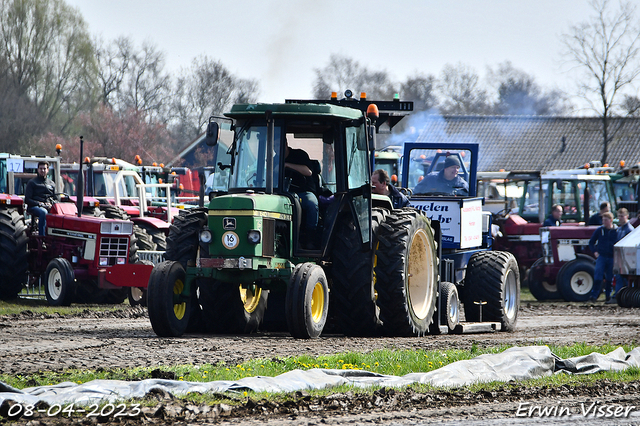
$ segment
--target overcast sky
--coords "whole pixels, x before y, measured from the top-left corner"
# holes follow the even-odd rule
[[[418,72],[438,76],[445,64],[466,63],[483,76],[487,66],[493,67],[509,59],[515,67],[534,76],[542,87],[572,91],[571,78],[562,62],[561,34],[593,14],[587,0],[372,0],[364,1],[342,0],[183,0],[179,1],[157,0],[66,0],[68,4],[77,7],[87,22],[91,33],[110,41],[119,36],[131,36],[137,46],[149,39],[165,54],[167,70],[175,74],[201,54],[220,60],[236,77],[257,79],[260,83],[259,102],[281,102],[286,98],[311,98],[316,68],[324,67],[333,53],[351,57],[371,70],[386,70],[394,81],[402,81]]]

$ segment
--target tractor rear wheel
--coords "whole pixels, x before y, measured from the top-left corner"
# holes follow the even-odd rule
[[[549,278],[544,277],[544,267],[545,265],[544,258],[540,258],[534,262],[528,273],[527,280],[528,286],[531,293],[538,301],[554,299],[559,299],[562,297],[558,290],[557,283],[557,279]]]
[[[565,301],[573,302],[588,301],[594,286],[594,279],[595,265],[592,258],[585,256],[581,256],[561,266],[556,279],[559,291]]]
[[[26,234],[27,228],[25,224],[24,217],[15,209],[0,209],[0,300],[6,300],[15,298],[20,292],[23,285],[27,282],[28,254],[27,248],[28,238]]]
[[[374,252],[362,250],[360,231],[350,216],[342,225],[336,234],[332,254],[333,264],[331,274],[332,288],[330,309],[330,316],[346,336],[369,336],[379,334],[381,327],[378,308],[376,304],[375,284],[373,271],[374,265]],[[374,208],[372,212],[372,226],[373,247],[376,247],[379,224],[383,222],[387,214],[386,210]]]
[[[153,226],[143,222],[138,222],[137,226],[144,229],[148,235],[150,235],[153,242],[156,246],[155,250],[162,251],[166,251],[167,247],[167,244],[165,230],[163,229],[154,228]]]
[[[50,306],[70,306],[75,292],[74,273],[71,265],[68,260],[61,258],[55,258],[47,265],[44,276],[46,298]]]
[[[178,337],[184,334],[188,327],[193,299],[192,294],[185,294],[185,285],[186,273],[180,262],[166,261],[155,266],[151,274],[147,292],[149,317],[154,332],[161,337]]]
[[[256,332],[262,323],[267,305],[268,291],[253,284],[244,288],[240,285],[213,280],[205,281],[201,280],[199,286],[199,299],[202,310],[203,321],[207,326],[207,331],[216,333],[231,334],[239,334]]]
[[[207,222],[207,209],[202,208],[186,210],[181,211],[179,215],[174,218],[174,222],[170,227],[169,234],[167,238],[167,249],[165,253],[165,259],[179,262],[185,269],[191,261],[195,267],[195,262],[199,246],[199,232]]]
[[[378,294],[377,303],[380,308],[380,316],[385,334],[391,336],[421,336],[427,334],[434,315],[438,285],[438,262],[436,246],[429,219],[418,211],[411,209],[393,210],[379,228],[375,263],[376,289]]]
[[[155,251],[157,248],[157,244],[153,241],[152,236],[148,233],[146,229],[134,224],[133,227],[133,233],[136,237],[137,241],[138,250]]]
[[[125,220],[129,220],[130,216],[126,212],[125,210],[117,206],[106,204],[100,206],[101,211],[104,212],[104,217],[111,219]]]
[[[327,318],[329,297],[328,283],[324,271],[320,266],[310,263],[296,265],[287,292],[285,314],[290,334],[295,338],[305,339],[316,338],[322,333]]]
[[[464,305],[466,320],[474,322],[483,321],[491,321],[500,322],[502,331],[513,331],[516,325],[520,301],[520,277],[516,260],[514,256],[508,252],[494,251],[483,251],[473,255],[469,261],[466,271],[464,289]]]

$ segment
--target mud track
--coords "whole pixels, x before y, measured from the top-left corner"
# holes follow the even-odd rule
[[[162,365],[216,363],[220,361],[235,364],[252,359],[293,356],[304,354],[314,356],[352,351],[368,352],[380,349],[468,349],[473,345],[480,347],[546,344],[565,345],[580,342],[591,344],[636,345],[640,337],[640,309],[626,309],[600,303],[581,304],[532,302],[521,307],[517,330],[511,333],[435,336],[420,338],[348,338],[341,335],[331,335],[312,340],[296,340],[283,333],[261,333],[243,336],[206,335],[194,334],[179,338],[159,338],[153,333],[145,309],[125,307],[114,312],[99,312],[88,310],[73,316],[37,315],[27,311],[17,315],[0,317],[0,371],[6,374],[27,374],[42,371],[62,371],[66,369],[110,369],[136,367],[156,367]],[[497,391],[486,395],[461,390],[418,395],[411,389],[404,391],[384,390],[376,396],[337,395],[331,398],[311,398],[301,392],[291,407],[275,406],[265,401],[244,400],[241,408],[191,406],[168,395],[153,396],[158,400],[155,410],[147,409],[144,418],[117,422],[124,423],[186,422],[191,424],[225,422],[251,424],[263,423],[267,419],[274,424],[336,424],[344,422],[366,423],[427,424],[431,421],[513,418],[520,401],[564,401],[568,404],[587,402],[601,395],[608,401],[633,402],[640,407],[639,384],[613,384],[603,381],[593,386],[568,389],[529,389]],[[56,419],[41,418],[42,424],[54,424]],[[627,418],[624,424],[633,424],[632,418]]]

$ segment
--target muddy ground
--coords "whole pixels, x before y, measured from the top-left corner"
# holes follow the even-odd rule
[[[0,371],[6,374],[26,374],[41,371],[60,371],[72,368],[83,369],[145,367],[162,365],[215,363],[220,361],[235,364],[252,359],[291,356],[305,354],[312,356],[350,351],[365,352],[381,349],[467,349],[474,345],[485,347],[500,345],[570,344],[581,341],[590,344],[636,345],[640,337],[640,309],[627,309],[601,303],[576,304],[531,302],[522,305],[516,332],[464,335],[430,336],[422,338],[349,338],[339,335],[324,336],[315,340],[295,340],[284,333],[262,333],[244,336],[200,335],[194,334],[179,338],[159,338],[153,333],[145,309],[123,306],[121,310],[106,313],[87,310],[75,316],[46,316],[27,312],[17,315],[0,317]],[[619,384],[602,381],[592,386],[528,389],[506,387],[495,392],[472,393],[462,389],[418,394],[410,388],[403,391],[384,389],[372,396],[362,397],[346,393],[318,399],[299,392],[295,402],[285,406],[241,397],[242,406],[231,408],[224,405],[212,407],[191,406],[168,395],[149,396],[158,403],[136,419],[100,419],[104,422],[140,424],[150,423],[203,424],[209,423],[262,424],[266,420],[275,425],[363,423],[384,424],[424,424],[461,421],[494,423],[500,419],[518,421],[516,413],[521,402],[565,404],[572,413],[579,413],[581,404],[601,403],[638,406],[627,417],[616,419],[614,424],[640,424],[640,383]],[[31,421],[40,424],[68,423],[67,419],[42,417]],[[76,421],[86,423],[89,419],[79,417]],[[1,407],[0,416],[8,408]]]

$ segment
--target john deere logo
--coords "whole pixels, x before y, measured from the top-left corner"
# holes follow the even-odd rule
[[[226,217],[223,220],[223,229],[226,230],[235,230],[236,228],[236,218]]]

